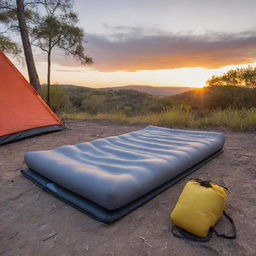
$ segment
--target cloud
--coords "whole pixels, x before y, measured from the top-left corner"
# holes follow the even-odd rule
[[[203,35],[195,35],[191,33],[180,35],[153,31],[150,33],[139,28],[130,27],[120,27],[114,28],[112,35],[87,35],[86,39],[88,43],[86,47],[87,54],[92,57],[94,61],[93,68],[100,71],[110,72],[113,71],[128,71],[151,70],[167,69],[191,67],[217,68],[228,65],[235,65],[251,63],[256,61],[256,33],[250,31],[233,34],[210,33]],[[67,60],[63,62],[63,54],[61,63],[57,60],[58,63],[66,66],[77,66],[79,63]]]

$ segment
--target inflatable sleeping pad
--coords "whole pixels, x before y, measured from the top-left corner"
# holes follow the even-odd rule
[[[114,136],[74,145],[63,146],[52,150],[27,152],[25,156],[25,161],[29,168],[22,171],[23,175],[47,191],[98,220],[107,223],[115,221],[148,201],[219,154],[222,150],[224,143],[224,135],[218,133],[172,129],[149,126],[144,129],[118,136]]]

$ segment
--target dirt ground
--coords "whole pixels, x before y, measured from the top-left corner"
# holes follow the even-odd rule
[[[142,128],[142,125],[123,125],[102,121],[68,121],[66,130],[60,132],[43,135],[0,146],[0,255],[9,256],[46,256],[68,256],[91,255],[101,256],[156,255],[184,256],[213,255],[245,255],[256,256],[256,159],[256,133],[244,133],[219,130],[226,135],[225,152],[188,177],[159,195],[154,199],[115,223],[108,225],[96,221],[68,205],[46,193],[34,185],[20,174],[20,169],[26,166],[22,157],[26,151],[49,149],[66,144],[74,144],[112,135],[117,135]],[[237,240],[227,240],[222,238],[214,237],[207,243],[190,242],[175,238],[170,232],[169,214],[174,206],[179,195],[187,180],[191,178],[209,179],[224,184],[230,189],[227,211],[234,218],[238,232]],[[215,229],[229,233],[229,227],[222,218]]]

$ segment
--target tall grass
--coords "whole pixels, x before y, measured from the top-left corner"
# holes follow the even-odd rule
[[[254,108],[252,109],[243,109],[239,110],[229,109],[220,111],[216,111],[212,113],[212,115],[207,116],[198,120],[198,127],[210,127],[215,126],[224,127],[228,128],[232,130],[242,131],[251,130],[256,130],[256,109]]]
[[[171,109],[165,112],[157,113],[150,113],[143,115],[131,116],[127,116],[123,113],[102,113],[94,115],[89,114],[85,112],[76,113],[72,114],[67,113],[63,113],[62,117],[66,119],[85,120],[108,120],[118,122],[133,124],[141,124],[139,123],[148,124],[168,127],[187,128],[201,128],[220,127],[227,128],[231,130],[242,131],[249,131],[256,130],[256,108],[248,109],[243,109],[237,110],[229,108],[224,110],[206,111],[204,112],[200,111],[185,111],[178,109]]]

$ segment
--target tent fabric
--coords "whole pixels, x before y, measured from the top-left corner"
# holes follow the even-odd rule
[[[35,128],[19,132],[0,137],[0,145],[6,144],[15,141],[20,140],[24,138],[35,136],[40,134],[52,132],[59,131],[63,130],[63,125],[50,125],[52,126],[47,126]]]
[[[16,137],[21,138],[25,136],[13,136],[14,134],[33,129],[53,126],[52,129],[39,129],[38,133],[60,130],[63,126],[61,122],[30,84],[27,81],[6,56],[0,50],[0,144],[11,141],[6,138],[10,135],[14,141]],[[31,136],[29,132],[25,132],[29,136]],[[34,130],[33,135],[37,134]]]
[[[61,187],[101,207],[107,211],[115,211],[133,202],[160,187],[167,182],[172,180],[198,165],[222,150],[224,143],[224,135],[219,133],[171,129],[149,126],[144,129],[138,131],[79,144],[59,147],[53,150],[28,152],[25,155],[25,161],[31,170],[49,180],[51,184]]]

